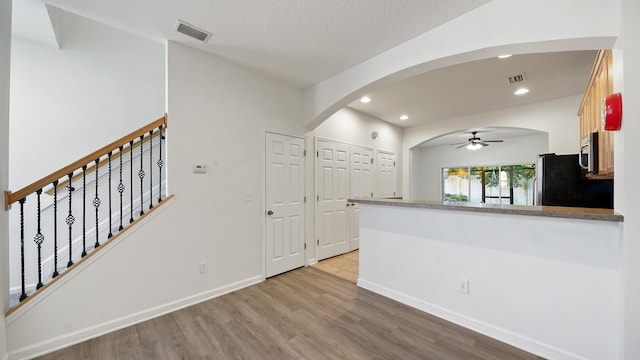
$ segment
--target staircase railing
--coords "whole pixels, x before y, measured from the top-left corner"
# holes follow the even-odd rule
[[[19,292],[17,300],[21,303],[30,298],[48,283],[57,278],[114,235],[125,230],[137,219],[164,200],[166,190],[164,172],[166,146],[163,146],[167,125],[167,115],[119,139],[15,192],[5,191],[5,209],[11,209],[13,204],[20,204],[10,214],[10,239],[19,238],[19,249],[16,243],[10,244],[11,276]],[[19,268],[15,263],[19,257]]]

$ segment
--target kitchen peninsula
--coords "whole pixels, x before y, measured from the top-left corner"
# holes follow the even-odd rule
[[[360,205],[360,271],[358,285],[544,357],[558,359],[593,359],[618,358],[621,338],[621,298],[620,276],[623,216],[612,210],[575,208],[496,205],[465,205],[391,199],[349,199]]]

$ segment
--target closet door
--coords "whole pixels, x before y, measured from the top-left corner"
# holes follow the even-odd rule
[[[396,196],[395,185],[395,180],[396,176],[395,171],[396,158],[395,154],[387,152],[379,151],[377,155],[377,180],[378,188],[377,197],[392,197]]]
[[[317,233],[317,259],[321,260],[350,251],[350,236],[349,215],[347,201],[350,194],[350,153],[349,146],[344,144],[318,140],[316,144],[316,175],[317,197],[316,225]]]
[[[355,199],[364,198],[371,198],[374,194],[374,178],[372,169],[373,157],[373,150],[357,146],[350,146],[351,165],[350,170],[351,178],[350,197]],[[359,207],[357,203],[349,203],[348,206],[350,234],[349,233],[350,245],[350,250],[354,250],[359,248]]]

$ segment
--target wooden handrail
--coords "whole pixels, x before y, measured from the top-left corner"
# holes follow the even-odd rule
[[[143,139],[142,142],[138,139],[134,142],[133,146],[127,147],[122,150],[122,156],[134,150],[140,146],[140,145],[148,142],[152,139],[156,137],[161,135],[161,131],[155,131],[150,137],[148,136]],[[56,188],[59,190],[67,187],[69,183],[68,178],[59,182]],[[98,164],[98,168],[102,168],[104,166],[108,164],[108,158],[101,158]],[[87,166],[86,174],[89,174],[94,171],[96,167],[95,163]],[[83,174],[80,171],[72,176],[72,182],[77,180],[81,178]],[[113,152],[112,157],[116,158],[120,155],[120,151],[118,146]],[[43,192],[49,195],[53,195],[53,186]],[[163,128],[163,133],[166,128]]]
[[[34,192],[73,172],[85,165],[102,157],[115,149],[119,148],[119,146],[148,133],[162,125],[167,126],[167,115],[164,116],[149,124],[140,128],[121,138],[62,168],[15,192],[5,191],[5,209],[9,209],[12,204],[24,198]]]

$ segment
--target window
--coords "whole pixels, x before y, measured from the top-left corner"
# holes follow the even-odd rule
[[[515,165],[478,166],[468,167],[443,168],[443,180],[442,184],[443,192],[443,198],[445,202],[455,203],[459,202],[470,203],[533,205],[534,193],[533,184],[536,173],[535,164],[520,164]]]

